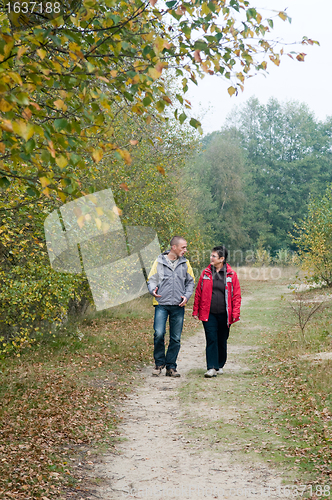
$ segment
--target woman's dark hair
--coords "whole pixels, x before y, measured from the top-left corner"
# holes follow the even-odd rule
[[[221,246],[217,246],[212,249],[213,252],[217,252],[219,257],[219,258],[224,257],[226,263],[227,260],[228,252],[225,246],[223,245],[219,245]]]

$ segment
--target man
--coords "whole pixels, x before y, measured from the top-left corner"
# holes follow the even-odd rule
[[[171,249],[159,255],[153,265],[148,278],[148,288],[150,293],[154,296],[153,303],[155,307],[154,322],[154,353],[155,367],[151,375],[158,376],[161,374],[163,368],[166,367],[166,376],[175,377],[180,377],[180,374],[176,371],[177,365],[176,361],[180,348],[180,343],[184,317],[185,305],[193,293],[194,283],[194,278],[193,271],[189,262],[184,256],[187,249],[187,243],[185,239],[179,236],[174,236],[170,243]],[[165,357],[165,344],[164,340],[166,331],[166,323],[169,316],[169,324],[170,336],[169,345]]]

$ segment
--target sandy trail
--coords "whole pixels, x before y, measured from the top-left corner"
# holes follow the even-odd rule
[[[189,443],[184,436],[187,429],[183,412],[177,394],[178,387],[186,381],[188,372],[194,368],[205,368],[205,342],[203,330],[183,342],[178,360],[178,368],[182,378],[174,379],[162,375],[158,377],[151,377],[152,367],[145,368],[141,373],[143,384],[134,391],[123,404],[121,415],[123,419],[120,428],[121,436],[125,439],[117,447],[118,454],[109,454],[104,456],[104,461],[95,467],[94,474],[103,479],[102,485],[94,489],[94,497],[103,500],[113,500],[125,498],[143,498],[148,500],[177,499],[194,499],[233,498],[237,499],[286,498],[278,489],[281,485],[281,474],[262,464],[234,460],[236,451],[230,445],[220,444],[220,451],[209,451],[200,444]],[[237,354],[251,348],[247,346],[230,346],[226,368],[228,372],[242,370],[246,368],[236,362]],[[218,376],[221,385],[223,376]],[[204,419],[204,413],[199,417]]]

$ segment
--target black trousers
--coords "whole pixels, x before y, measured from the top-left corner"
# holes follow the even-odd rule
[[[229,328],[227,324],[227,313],[217,314],[210,313],[207,322],[203,322],[203,326],[205,331],[206,343],[206,356],[207,368],[208,370],[213,368],[217,370],[225,365],[227,358],[227,340],[229,336]]]

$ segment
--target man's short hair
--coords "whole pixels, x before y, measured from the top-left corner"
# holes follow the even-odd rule
[[[173,236],[170,242],[170,247],[172,247],[174,245],[179,245],[180,241],[186,241],[185,238],[184,238],[180,236],[177,235]]]
[[[223,245],[219,245],[221,246],[215,246],[212,250],[213,252],[217,252],[219,257],[219,258],[224,257],[226,263],[227,260],[228,252],[225,246]]]

